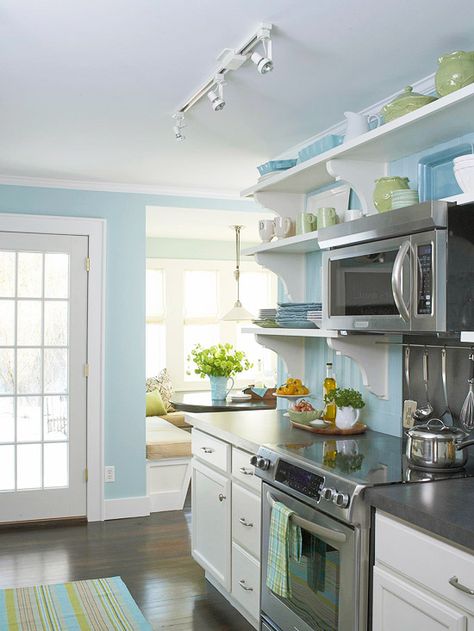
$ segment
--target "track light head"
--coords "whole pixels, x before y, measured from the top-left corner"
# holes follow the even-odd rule
[[[184,115],[181,111],[173,115],[173,119],[175,119],[176,123],[173,127],[173,130],[175,135],[175,139],[179,142],[184,141],[186,137],[183,133],[183,129],[186,125],[184,119]]]
[[[273,70],[273,64],[272,60],[268,57],[264,57],[255,51],[250,57],[251,61],[255,64],[259,73],[263,75]]]
[[[182,128],[176,125],[173,128],[175,135],[175,139],[179,142],[180,142],[184,141],[186,137],[184,135],[182,131]]]
[[[210,90],[207,95],[213,109],[215,112],[222,110],[225,106],[225,102],[214,90]]]

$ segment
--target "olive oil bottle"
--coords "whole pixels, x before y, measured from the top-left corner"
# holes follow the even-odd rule
[[[326,377],[323,383],[323,396],[336,389],[337,385],[335,379],[333,375],[333,367],[332,363],[326,363]],[[335,403],[327,403],[324,411],[323,418],[331,423],[335,423],[336,413],[336,407]]]

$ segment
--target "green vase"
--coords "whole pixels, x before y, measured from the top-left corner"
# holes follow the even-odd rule
[[[374,205],[378,212],[385,212],[392,209],[392,205],[391,192],[395,190],[404,189],[409,189],[409,179],[405,177],[395,176],[389,176],[387,177],[383,177],[375,180],[376,184],[373,194]]]
[[[439,95],[444,96],[468,85],[474,82],[474,52],[456,51],[439,58],[439,67],[435,77],[435,83],[436,89]]]

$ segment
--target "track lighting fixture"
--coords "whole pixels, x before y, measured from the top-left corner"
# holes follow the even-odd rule
[[[215,84],[215,89],[209,91],[207,95],[212,107],[215,112],[220,111],[224,108],[226,104],[223,97],[223,88],[225,84],[224,81],[223,74],[216,75]]]
[[[173,128],[175,135],[175,139],[179,142],[185,141],[185,137],[183,133],[183,129],[186,125],[184,118],[184,114],[180,112],[173,115],[174,120],[175,118],[176,123]]]
[[[272,47],[271,33],[273,24],[260,24],[259,29],[252,35],[237,49],[224,49],[217,58],[219,65],[212,77],[203,85],[181,106],[173,117],[176,121],[174,128],[176,140],[183,140],[184,114],[190,110],[193,106],[205,96],[208,98],[214,111],[220,111],[225,107],[226,103],[223,97],[224,77],[228,72],[236,71],[244,64],[250,61],[256,66],[259,73],[263,75],[273,70]],[[255,50],[261,43],[263,54]]]

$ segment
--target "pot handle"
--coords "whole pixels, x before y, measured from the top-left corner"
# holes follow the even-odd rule
[[[462,442],[458,444],[456,448],[458,451],[463,449],[469,446],[474,445],[474,439],[470,439]]]

